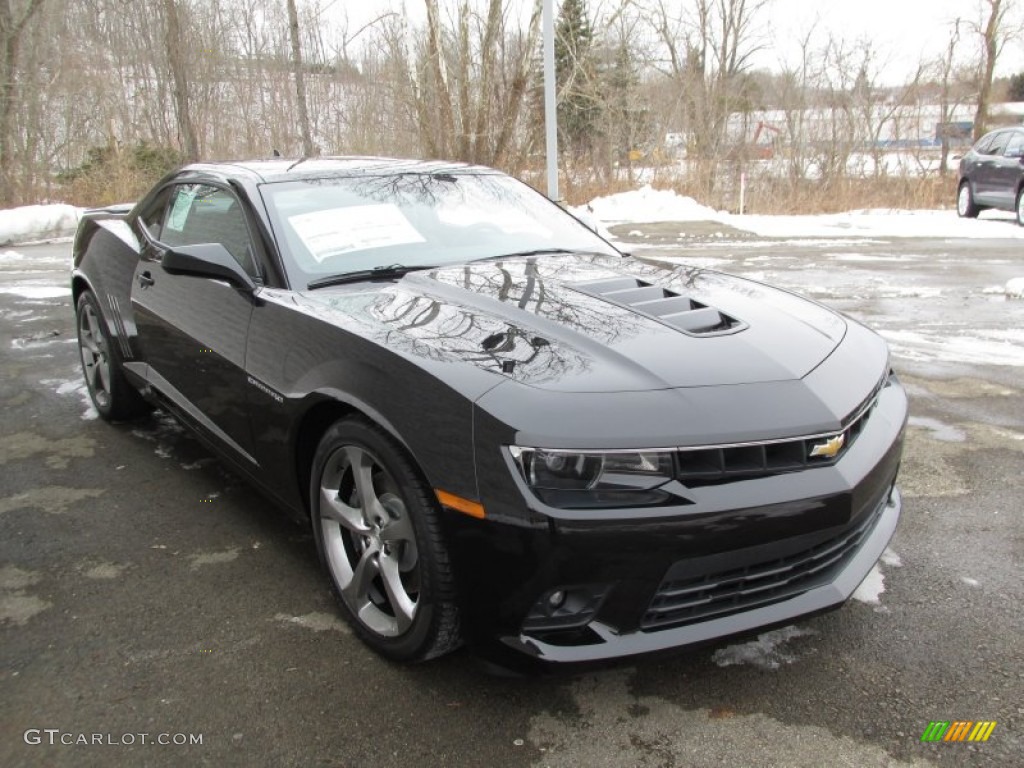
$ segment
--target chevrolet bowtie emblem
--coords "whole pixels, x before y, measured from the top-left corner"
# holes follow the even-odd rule
[[[811,458],[819,457],[834,458],[839,452],[845,444],[845,432],[829,439],[822,443],[815,444],[812,448],[810,454]]]

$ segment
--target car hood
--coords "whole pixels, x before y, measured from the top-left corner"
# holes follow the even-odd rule
[[[804,377],[832,353],[848,330],[844,318],[811,301],[756,282],[704,269],[594,254],[567,254],[492,260],[411,273],[399,281],[368,293],[363,286],[353,292],[350,286],[304,293],[303,299],[356,315],[376,329],[385,345],[437,361],[460,361],[540,389],[564,392],[639,391],[794,380]]]

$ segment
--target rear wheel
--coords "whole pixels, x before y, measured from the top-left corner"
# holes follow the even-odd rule
[[[107,420],[127,420],[144,415],[150,411],[151,407],[125,378],[120,355],[109,334],[95,295],[87,290],[80,295],[76,307],[76,321],[81,364],[89,394],[94,406],[101,417]]]
[[[980,209],[975,203],[969,180],[964,180],[959,187],[957,199],[957,212],[960,217],[969,218],[975,218],[980,214]]]
[[[334,424],[321,439],[314,460],[310,491],[312,527],[317,548],[345,616],[360,638],[378,653],[397,661],[419,661],[445,654],[460,645],[454,582],[437,515],[437,503],[402,449],[387,434],[360,418],[345,418]]]
[[[1024,226],[1024,186],[1018,192],[1016,203],[1016,218],[1019,225]]]

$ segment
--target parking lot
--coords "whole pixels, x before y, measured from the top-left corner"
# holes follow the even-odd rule
[[[617,229],[638,256],[681,260],[766,280],[810,295],[872,325],[890,339],[895,366],[911,396],[911,422],[901,476],[905,515],[884,560],[852,601],[841,610],[782,629],[664,659],[626,662],[602,671],[524,679],[493,676],[464,652],[416,668],[391,665],[366,650],[339,619],[308,534],[229,472],[171,419],[159,413],[138,424],[109,425],[95,417],[81,381],[67,278],[69,243],[0,249],[0,760],[4,766],[218,765],[433,766],[1019,766],[1024,749],[1024,579],[1024,301],[1007,299],[1002,288],[1024,272],[1022,240],[859,239],[763,239],[710,226],[658,224]],[[996,721],[987,743],[920,743],[922,731],[933,720]]]

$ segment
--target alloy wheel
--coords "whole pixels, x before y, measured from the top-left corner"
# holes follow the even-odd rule
[[[343,445],[332,453],[324,466],[320,482],[320,523],[327,565],[347,606],[369,630],[383,637],[398,637],[410,629],[419,607],[420,580],[418,551],[412,521],[394,480],[378,459],[366,449],[355,445]]]
[[[958,214],[962,217],[967,217],[970,208],[971,196],[968,184],[964,183],[960,188],[957,199]]]
[[[111,400],[111,363],[106,341],[100,325],[100,320],[91,305],[87,303],[82,306],[79,319],[79,347],[87,384],[94,400],[99,408],[109,407]]]

